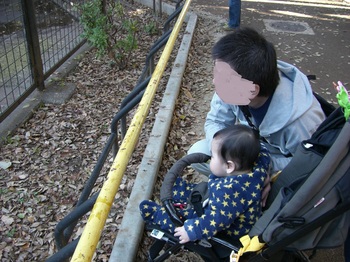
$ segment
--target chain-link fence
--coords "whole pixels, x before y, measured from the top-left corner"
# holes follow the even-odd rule
[[[79,10],[78,6],[89,0],[0,0],[0,39],[1,43],[0,50],[0,120],[1,123],[23,100],[29,96],[31,92],[37,88],[44,89],[44,81],[83,44],[82,33],[82,27],[79,23]]]

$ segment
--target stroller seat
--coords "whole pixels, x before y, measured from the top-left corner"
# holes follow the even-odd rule
[[[302,142],[291,162],[281,173],[272,186],[268,207],[249,233],[249,237],[257,237],[265,246],[261,249],[244,255],[238,261],[310,261],[303,251],[337,247],[345,241],[350,223],[350,192],[348,188],[350,181],[350,122],[345,120],[342,109],[338,108],[326,119],[311,138]],[[178,239],[172,233],[164,231],[159,226],[146,224],[146,229],[155,240],[149,251],[149,261],[163,261],[171,255],[182,249],[197,253],[206,261],[230,261],[230,255],[232,251],[238,252],[239,248],[244,248],[240,242],[231,240],[221,234],[217,234],[211,239],[180,244]],[[184,168],[194,163],[206,162],[210,157],[202,154],[194,156],[188,155],[176,162],[166,175],[160,192],[163,206],[175,225],[179,226],[183,224],[173,204],[168,187],[163,187],[164,184],[172,184]]]

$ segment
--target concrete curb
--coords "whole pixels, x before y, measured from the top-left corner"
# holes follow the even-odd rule
[[[140,215],[139,209],[139,205],[142,200],[150,199],[152,195],[158,172],[161,162],[171,123],[177,97],[179,93],[183,75],[186,65],[188,55],[197,21],[197,15],[190,14],[185,33],[174,64],[157,116],[140,166],[138,172],[124,215],[122,222],[117,235],[109,261],[112,262],[121,261],[125,262],[134,261],[138,250],[140,241],[142,237],[144,228],[144,223]],[[163,3],[164,10],[169,10]]]

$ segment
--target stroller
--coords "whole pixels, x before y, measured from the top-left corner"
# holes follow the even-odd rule
[[[252,247],[250,242],[243,243],[224,237],[219,233],[210,239],[180,244],[178,238],[154,225],[146,224],[146,229],[155,240],[148,253],[150,261],[162,261],[182,249],[197,253],[206,261],[229,261],[233,250],[235,254],[243,249],[247,251],[239,260],[248,261],[309,261],[309,257],[304,254],[303,250],[315,250],[323,248],[334,248],[342,245],[346,238],[350,224],[350,161],[349,145],[350,141],[350,122],[345,120],[341,106],[330,114],[313,135],[310,139],[302,142],[292,160],[279,175],[277,180],[273,183],[268,200],[268,207],[249,233],[246,239],[257,238],[261,244],[258,250]],[[178,215],[172,199],[172,186],[176,179],[182,172],[184,168],[194,163],[206,162],[210,157],[202,154],[191,154],[185,156],[176,162],[166,175],[161,188],[160,197],[164,207],[175,225],[180,227],[184,223]],[[195,208],[202,203],[204,196],[199,192],[193,192],[191,201]]]

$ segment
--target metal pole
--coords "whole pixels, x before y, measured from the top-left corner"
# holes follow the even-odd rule
[[[29,54],[29,58],[31,66],[34,81],[39,90],[43,91],[45,87],[44,84],[44,80],[43,65],[42,63],[40,47],[36,23],[35,14],[35,10],[33,0],[21,0],[21,3],[23,11],[23,16],[25,29],[28,48]]]
[[[91,261],[111,207],[118,189],[123,175],[126,169],[129,160],[138,140],[142,127],[150,108],[153,99],[168,61],[186,14],[189,8],[191,0],[187,0],[187,1],[176,23],[159,61],[137,110],[124,139],[123,140],[117,155],[114,160],[108,175],[107,179],[104,184],[97,199],[73,256],[71,261]]]

